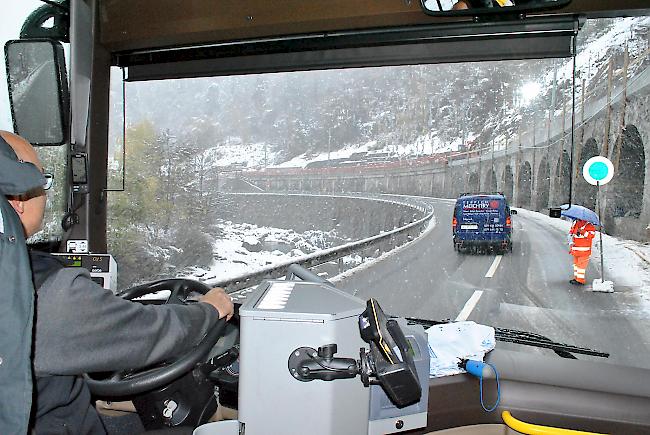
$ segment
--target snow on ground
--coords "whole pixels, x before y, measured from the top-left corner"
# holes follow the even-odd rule
[[[413,144],[406,144],[401,148],[400,155],[411,155],[420,153],[426,155],[444,152],[454,151],[458,151],[462,142],[462,138],[454,138],[451,142],[443,141],[440,138],[437,131],[433,131],[423,136],[419,136]],[[471,133],[466,137],[466,141],[473,141],[476,136]]]
[[[265,162],[273,162],[275,158],[275,153],[270,151],[274,148],[262,142],[254,143],[243,143],[237,138],[230,138],[231,140],[224,144],[208,149],[205,153],[206,159],[218,162],[218,166],[230,166],[237,165],[243,168],[250,167],[256,167],[264,165]]]
[[[271,152],[276,146],[263,143],[243,143],[241,138],[235,137],[227,138],[226,142],[206,152],[221,166],[237,166],[244,168],[270,167],[274,168],[303,167],[312,162],[334,159],[348,159],[355,153],[366,152],[388,153],[398,157],[418,156],[458,150],[462,139],[457,137],[450,142],[441,140],[439,132],[434,130],[418,136],[412,143],[378,145],[376,140],[358,144],[351,144],[340,149],[312,154],[302,154],[283,162],[277,162],[277,153]],[[650,17],[629,17],[616,20],[608,31],[582,44],[576,57],[576,66],[579,79],[576,83],[576,93],[580,96],[583,77],[585,79],[587,89],[594,89],[594,80],[602,81],[601,75],[611,54],[610,49],[617,47],[621,53],[627,43],[631,61],[628,75],[632,78],[638,73],[637,69],[644,66],[644,62],[636,62],[648,48],[647,43],[643,38],[630,38],[634,33],[650,26]],[[501,119],[493,123],[496,132],[495,139],[495,150],[504,149],[507,137],[512,137],[515,122],[520,116],[521,107],[507,107]],[[539,84],[542,89],[551,89],[555,80],[559,83],[571,79],[574,62],[570,59],[558,65],[556,71],[552,68],[542,77]],[[557,104],[555,116],[562,116],[562,104]],[[474,134],[470,134],[466,141],[474,141]],[[385,138],[390,141],[394,139]]]
[[[299,233],[292,230],[268,227],[260,227],[252,224],[242,223],[234,223],[227,221],[217,225],[222,232],[221,238],[215,241],[213,248],[213,263],[207,268],[193,267],[188,270],[183,271],[182,275],[188,278],[204,281],[211,280],[226,280],[270,266],[282,263],[292,258],[297,258],[319,250],[325,249],[347,241],[338,236],[335,229],[329,232],[316,230]]]
[[[341,237],[334,228],[332,231],[310,230],[300,233],[287,229],[259,226],[252,224],[223,221],[216,224],[222,235],[213,245],[213,263],[205,268],[193,266],[180,271],[177,276],[203,281],[228,280],[269,267],[287,263],[289,261],[296,261],[309,254],[350,243],[353,239]],[[355,253],[341,258],[340,262],[334,261],[317,267],[316,274],[330,276],[338,273],[337,279],[342,278],[341,272],[355,270],[360,266],[384,260],[391,254],[399,252],[412,241],[378,257],[364,257]],[[414,239],[417,240],[434,228],[435,222],[434,215],[425,231]],[[398,197],[403,195],[393,195]]]
[[[630,290],[641,302],[644,311],[650,312],[650,261],[650,245],[635,241],[621,239],[605,234],[603,239],[605,279],[613,281],[615,292],[618,287],[624,287]],[[557,230],[564,234],[568,234],[572,222],[564,219],[556,219],[540,213],[517,208],[518,213],[528,218],[532,219]],[[598,231],[593,243],[591,262],[596,262],[600,268],[600,235]]]
[[[304,153],[287,161],[270,167],[282,168],[285,167],[303,167],[311,162],[328,160],[328,152],[323,152],[319,154],[306,155]],[[360,145],[351,145],[329,153],[329,158],[332,159],[349,158],[353,153],[370,151],[376,145],[376,141],[371,141]]]
[[[613,25],[609,30],[578,47],[578,52],[576,56],[576,72],[577,76],[575,90],[577,96],[582,95],[582,79],[585,78],[585,86],[589,94],[596,87],[603,86],[601,74],[605,73],[605,87],[590,98],[602,97],[606,89],[606,70],[609,59],[612,54],[610,50],[616,47],[622,54],[627,43],[630,60],[628,75],[630,85],[640,73],[640,68],[646,68],[646,64],[640,60],[647,54],[648,42],[643,38],[631,38],[632,34],[650,26],[650,17],[629,17],[615,20]],[[506,135],[512,139],[513,128],[517,124],[512,121],[519,119],[521,108],[514,105],[506,108],[504,116],[494,124],[495,131],[502,133],[495,136],[495,150],[505,149]],[[536,85],[541,89],[553,89],[554,82],[560,83],[572,80],[573,66],[573,60],[569,59],[559,64],[557,68],[550,68]],[[566,108],[570,117],[570,109],[571,87],[567,87],[559,97],[554,116],[561,117],[563,113],[562,98],[566,99],[569,104]],[[620,86],[620,77],[623,73],[622,68],[614,71],[618,80],[614,80],[614,86]],[[571,126],[567,120],[567,130]],[[578,103],[575,110],[579,110]]]
[[[459,137],[450,142],[445,142],[440,139],[436,131],[418,137],[413,143],[409,143],[394,145],[387,145],[383,147],[378,147],[377,141],[370,141],[364,144],[356,145],[349,145],[339,150],[329,152],[329,159],[335,159],[350,158],[353,154],[362,152],[377,153],[389,153],[394,156],[402,157],[426,155],[451,151],[457,151],[462,141]],[[269,167],[274,168],[303,167],[312,162],[328,160],[328,152],[323,152],[318,154],[312,154],[308,155],[304,153],[289,160]],[[466,140],[473,140],[475,136],[470,136]]]
[[[611,29],[593,40],[587,42],[584,46],[580,48],[576,58],[576,68],[581,78],[585,78],[588,84],[598,72],[599,68],[605,64],[609,55],[608,50],[614,47],[619,47],[623,51],[626,43],[628,43],[628,49],[632,61],[638,53],[646,49],[647,45],[642,38],[630,39],[632,29],[638,29],[650,26],[650,17],[629,17],[615,20]],[[557,81],[568,80],[572,77],[572,61],[567,61],[558,71]],[[551,71],[546,76],[545,81],[547,85],[552,85],[553,81],[553,72]]]

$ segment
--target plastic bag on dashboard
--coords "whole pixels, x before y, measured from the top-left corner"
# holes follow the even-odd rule
[[[430,377],[439,377],[462,373],[465,371],[458,367],[459,360],[464,358],[482,361],[486,353],[495,348],[495,331],[493,327],[477,324],[471,321],[465,321],[436,325],[427,330],[430,358]]]

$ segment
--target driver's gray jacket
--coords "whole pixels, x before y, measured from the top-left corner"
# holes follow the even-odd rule
[[[35,434],[106,434],[105,430],[92,404],[89,391],[79,374],[87,372],[124,370],[143,367],[185,352],[200,342],[219,317],[218,311],[211,305],[203,303],[188,305],[144,305],[121,299],[92,281],[86,269],[50,267],[54,257],[41,253],[31,252],[35,286],[37,290],[34,366],[37,383],[37,391],[33,417]],[[45,280],[38,278],[47,274]]]
[[[20,219],[4,195],[18,195],[43,185],[44,179],[38,168],[32,164],[19,161],[15,153],[0,133],[0,321],[0,434],[5,435],[23,434],[27,432],[32,404],[32,378],[31,359],[34,289],[31,280],[31,271],[24,236],[24,232]]]
[[[81,268],[63,268],[51,275],[37,290],[34,367],[36,375],[73,375],[89,372],[110,371],[139,368],[161,361],[173,355],[181,354],[195,346],[218,320],[218,312],[212,305],[201,303],[189,305],[144,305],[121,299],[91,280],[88,272]]]

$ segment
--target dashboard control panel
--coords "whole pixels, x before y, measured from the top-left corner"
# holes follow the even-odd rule
[[[87,269],[90,273],[92,280],[104,288],[113,292],[117,292],[117,263],[111,254],[99,254],[71,253],[67,254],[63,253],[61,254],[54,254],[64,263],[66,267],[81,267]]]

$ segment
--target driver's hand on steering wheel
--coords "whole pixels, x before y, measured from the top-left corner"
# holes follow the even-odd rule
[[[199,299],[199,302],[207,303],[215,307],[218,311],[220,319],[224,317],[228,320],[233,316],[234,310],[234,306],[231,297],[225,293],[225,291],[221,288],[213,288]]]

